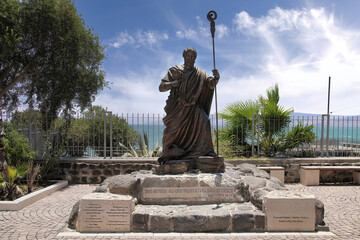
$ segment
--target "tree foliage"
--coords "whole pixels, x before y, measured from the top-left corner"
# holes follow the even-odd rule
[[[106,127],[106,146],[108,150],[110,147],[110,141],[111,141],[116,154],[123,155],[118,151],[124,150],[120,147],[119,143],[128,147],[135,144],[137,137],[135,130],[127,123],[125,119],[116,115],[112,115],[112,138],[110,139],[110,118],[108,114],[105,121],[104,117],[107,112],[108,111],[100,106],[93,106],[87,112],[86,110],[81,118],[73,118],[69,119],[63,118],[59,118],[55,123],[55,129],[59,130],[61,137],[61,141],[64,148],[69,150],[66,152],[71,156],[82,156],[86,150],[87,147],[91,147],[95,151],[98,156],[104,156],[103,152],[104,140],[104,124]]]
[[[260,109],[261,120],[260,123],[260,135],[262,142],[262,146],[264,151],[267,156],[274,155],[273,143],[277,141],[277,137],[281,134],[284,129],[286,129],[291,121],[290,115],[294,112],[293,109],[285,109],[283,106],[279,105],[280,96],[279,92],[279,88],[277,84],[273,87],[266,90],[266,96],[259,95]]]
[[[287,149],[291,149],[299,146],[305,143],[308,144],[315,140],[315,134],[312,132],[313,126],[304,126],[300,123],[289,130],[289,125],[291,121],[291,115],[294,109],[286,109],[279,104],[280,97],[278,84],[268,89],[265,96],[259,95],[256,101],[249,100],[245,101],[240,101],[227,105],[225,109],[220,112],[220,117],[226,120],[227,126],[223,129],[222,140],[229,148],[229,144],[238,152],[242,152],[242,149],[249,150],[249,141],[252,133],[253,119],[256,127],[254,134],[260,138],[260,145],[261,149],[266,156],[273,156],[278,152],[285,153]]]
[[[5,135],[1,140],[5,148],[4,152],[5,158],[8,164],[13,166],[17,166],[25,162],[26,163],[35,159],[35,152],[31,150],[29,143],[29,140],[23,135],[14,129],[14,128],[11,124],[7,123],[3,123],[3,124]]]
[[[228,124],[227,128],[223,129],[222,138],[229,139],[237,145],[246,145],[249,137],[251,133],[252,123],[253,114],[259,113],[260,105],[257,101],[248,100],[243,102],[241,101],[232,103],[227,105],[223,111],[219,115],[220,117],[227,121]]]
[[[83,109],[89,106],[98,92],[107,86],[101,66],[104,55],[104,49],[100,44],[99,39],[92,29],[88,28],[80,14],[70,0],[30,0],[26,1],[14,0],[1,0],[0,5],[0,96],[3,108],[11,109],[19,104],[21,96],[25,96],[24,101],[32,107],[37,107],[43,113],[48,113],[52,116],[56,116],[60,109],[68,114],[75,106]]]
[[[18,197],[22,195],[24,190],[19,183],[18,180],[23,178],[27,176],[26,175],[28,170],[28,164],[24,162],[23,163],[17,166],[18,167],[13,166],[9,166],[5,163],[4,173],[0,175],[0,200],[13,200]]]

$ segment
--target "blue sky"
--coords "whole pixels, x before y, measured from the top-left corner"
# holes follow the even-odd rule
[[[194,47],[199,53],[195,64],[211,74],[212,66],[212,45],[208,21],[206,15],[209,10],[217,11],[215,44],[216,52],[216,66],[222,76],[218,85],[218,107],[220,111],[229,103],[251,99],[256,99],[258,95],[265,94],[266,89],[277,83],[280,89],[280,104],[297,112],[326,114],[328,77],[332,77],[330,110],[335,115],[360,115],[360,25],[360,0],[276,1],[269,0],[257,1],[246,1],[228,0],[224,1],[202,0],[187,1],[163,0],[75,0],[75,6],[82,15],[87,25],[99,35],[102,45],[106,46],[106,58],[103,65],[110,88],[103,91],[97,96],[94,104],[101,105],[116,113],[149,113],[162,114],[169,92],[159,93],[158,87],[168,68],[174,65],[183,63],[182,50],[188,47]],[[213,105],[211,112],[216,112]]]

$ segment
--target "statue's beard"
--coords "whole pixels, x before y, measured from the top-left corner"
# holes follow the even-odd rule
[[[185,62],[185,64],[184,64],[186,69],[187,69],[191,70],[194,66],[194,63],[189,63]]]

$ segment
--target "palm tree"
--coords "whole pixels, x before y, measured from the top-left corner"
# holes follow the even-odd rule
[[[291,121],[290,115],[294,112],[293,109],[286,109],[282,106],[279,105],[280,98],[278,85],[276,84],[275,86],[268,89],[267,88],[266,97],[260,95],[259,98],[261,119],[260,125],[261,133],[260,135],[263,149],[266,155],[268,156],[273,154],[271,149],[274,142],[284,129],[286,129]]]
[[[272,155],[272,146],[276,140],[276,138],[289,124],[291,120],[290,116],[293,112],[293,109],[286,109],[278,104],[280,99],[278,84],[273,87],[267,89],[266,96],[259,95],[258,100],[256,101],[251,100],[235,102],[227,105],[223,111],[218,115],[226,121],[227,125],[223,132],[222,137],[236,145],[246,145],[252,130],[252,120],[255,113],[255,122],[259,122],[257,118],[259,113],[261,114],[260,123],[260,130],[261,146],[267,156]]]
[[[235,102],[227,105],[223,111],[218,115],[226,121],[226,127],[223,131],[221,137],[229,140],[237,145],[247,145],[247,140],[251,132],[253,114],[257,114],[260,108],[260,104],[256,101],[248,100],[243,102],[241,101]]]
[[[8,166],[5,161],[4,170],[4,174],[2,177],[0,174],[0,190],[3,194],[2,198],[12,200],[16,198],[18,195],[22,194],[23,190],[19,187],[21,186],[16,183],[17,180],[25,177],[27,173],[28,169],[28,167],[27,163],[23,163],[16,167],[14,166]]]

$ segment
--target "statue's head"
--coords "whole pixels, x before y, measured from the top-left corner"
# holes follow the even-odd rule
[[[184,62],[185,68],[190,69],[192,69],[194,66],[197,55],[197,53],[195,49],[191,47],[190,48],[186,48],[183,52]]]

